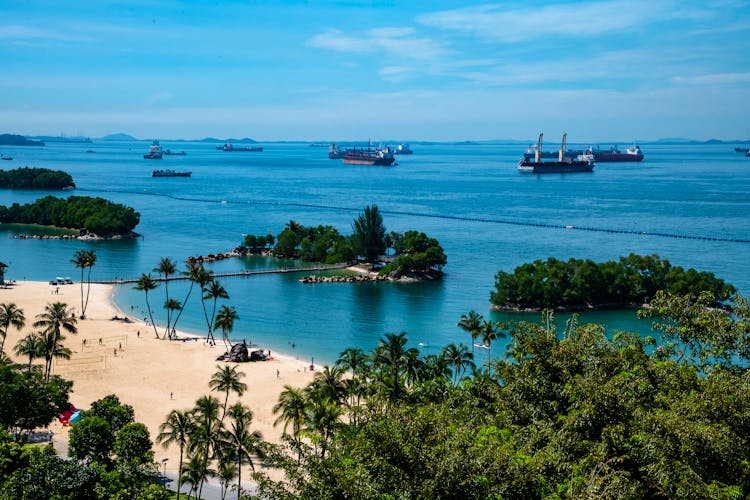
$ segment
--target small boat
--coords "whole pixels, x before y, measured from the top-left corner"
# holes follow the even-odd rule
[[[216,146],[217,149],[227,152],[262,152],[264,148],[259,146],[245,147],[237,147],[230,143],[226,143],[221,146]]]
[[[413,150],[411,149],[409,144],[400,144],[395,148],[394,153],[395,154],[405,155],[409,155],[413,154]]]
[[[165,155],[179,156],[185,156],[187,153],[184,151],[173,151],[169,149],[164,150],[164,152]]]
[[[750,152],[750,148],[747,148],[738,147],[734,148],[734,151],[738,153],[746,153]]]
[[[543,134],[540,132],[536,150],[537,154],[533,160],[524,158],[519,161],[518,168],[519,172],[539,174],[548,173],[592,172],[594,167],[594,160],[592,155],[588,154],[579,155],[576,159],[570,158],[565,156],[566,146],[566,138],[567,134],[563,134],[561,147],[558,153],[558,160],[545,162],[541,161],[542,141]]]
[[[626,149],[626,153],[622,153],[616,145],[607,150],[602,150],[598,148],[590,148],[586,151],[594,156],[594,162],[638,162],[643,160],[644,157],[638,145],[634,145]]]
[[[393,150],[387,147],[370,147],[364,148],[353,148],[345,151],[342,157],[343,164],[354,165],[366,165],[389,166],[393,164],[395,159]]]
[[[9,156],[3,155],[1,157],[0,155],[0,160],[5,160],[9,161],[14,159],[13,158]]]
[[[339,159],[343,158],[344,151],[340,150],[337,145],[334,143],[329,146],[328,158],[331,159]]]
[[[95,153],[95,151],[91,149],[88,149],[84,152],[89,153]]]
[[[149,149],[148,153],[144,155],[144,159],[162,159],[163,151],[160,145],[158,140],[154,140],[152,144]]]
[[[160,170],[152,170],[152,177],[190,177],[193,173],[189,171],[175,171],[170,169],[166,169]]]

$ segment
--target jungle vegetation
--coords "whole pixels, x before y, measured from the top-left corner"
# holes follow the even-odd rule
[[[50,169],[40,168],[31,168],[27,166],[8,171],[0,170],[0,189],[59,190],[69,187],[76,187],[70,174],[60,170],[55,171]]]

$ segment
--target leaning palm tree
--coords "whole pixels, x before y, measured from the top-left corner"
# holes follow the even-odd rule
[[[242,372],[237,371],[237,366],[223,366],[217,365],[217,372],[215,372],[209,382],[209,386],[212,390],[225,393],[225,400],[223,406],[222,423],[226,415],[229,392],[236,392],[240,398],[247,389],[247,385],[239,380],[246,375]]]
[[[28,371],[31,371],[32,364],[33,360],[44,356],[43,347],[43,338],[37,333],[32,333],[18,341],[13,350],[16,355],[21,356],[28,356],[29,361],[28,364]]]
[[[170,317],[173,311],[181,310],[182,304],[177,299],[171,298],[165,302],[164,307],[167,311],[167,317],[168,325],[170,322]],[[173,338],[175,335],[175,326],[173,323],[170,330],[169,327],[165,335],[165,338]]]
[[[154,329],[155,335],[158,340],[159,336],[154,320],[151,307],[148,299],[148,295],[150,291],[154,290],[158,286],[155,280],[151,276],[150,274],[145,274],[144,272],[138,280],[134,289],[140,291],[144,291],[145,295],[146,303],[150,321]]]
[[[187,277],[190,284],[187,292],[177,315],[173,321],[172,328],[177,329],[177,324],[188,302],[195,284],[199,283],[202,289],[205,283],[200,283],[205,279],[206,284],[210,278],[210,276],[205,270],[201,264],[193,261],[187,261],[186,264],[187,270],[181,274]]]
[[[49,329],[39,333],[40,337],[40,345],[41,353],[45,359],[44,380],[49,381],[51,374],[53,360],[57,358],[62,359],[70,359],[72,351],[61,344],[66,337]]]
[[[213,300],[213,307],[210,319],[207,317],[208,332],[207,339],[213,341],[214,322],[216,317],[216,313],[217,303],[219,299],[229,299],[229,294],[217,279],[211,279],[203,289],[203,300]]]
[[[169,303],[170,298],[168,286],[169,282],[169,276],[176,272],[176,263],[167,257],[161,259],[156,267],[151,271],[164,275],[165,293],[165,303]],[[171,338],[171,315],[172,311],[167,307],[167,321],[165,333],[165,338]]]
[[[307,399],[303,390],[289,385],[285,385],[284,390],[280,393],[278,402],[272,409],[274,414],[281,413],[273,423],[274,427],[283,422],[283,434],[287,434],[287,428],[291,423],[292,429],[291,437],[299,444],[301,430],[306,418]],[[298,463],[301,458],[301,448],[298,454]]]
[[[488,359],[487,364],[490,375],[491,373],[491,343],[498,338],[505,338],[505,334],[499,330],[500,325],[494,321],[491,320],[483,322],[481,332],[482,340],[487,349],[488,355]]]
[[[81,313],[80,317],[84,319],[88,303],[91,283],[91,271],[96,262],[96,254],[95,250],[79,250],[74,255],[73,259],[70,260],[76,267],[81,269],[81,277],[80,281],[81,287]],[[84,272],[88,267],[87,292],[84,300]]]
[[[481,335],[481,327],[483,319],[483,316],[472,309],[467,317],[464,313],[461,317],[461,319],[457,325],[463,330],[471,335],[471,352],[473,356],[475,340]]]
[[[156,436],[156,441],[160,443],[165,448],[171,444],[178,444],[180,451],[178,471],[177,499],[179,500],[181,485],[183,474],[183,454],[189,440],[189,436],[195,431],[195,422],[192,415],[188,410],[183,412],[176,410],[172,410],[169,414],[166,421],[161,424],[159,428],[160,433]]]
[[[18,308],[14,303],[2,303],[0,306],[0,334],[3,338],[0,342],[0,354],[2,354],[8,331],[11,326],[15,327],[19,332],[25,325],[25,317],[22,309]]]
[[[253,456],[263,457],[262,438],[259,432],[249,430],[253,417],[251,410],[238,402],[233,405],[228,411],[230,418],[230,423],[227,429],[222,433],[221,442],[221,446],[228,456],[235,458],[237,462],[238,492],[238,500],[241,494],[241,476],[243,459],[247,459],[247,462],[252,470],[255,471],[254,465],[252,460]]]
[[[216,316],[214,324],[214,328],[222,330],[222,337],[226,347],[228,343],[227,352],[231,349],[232,345],[228,335],[233,330],[234,322],[239,319],[240,319],[235,308],[224,305]]]

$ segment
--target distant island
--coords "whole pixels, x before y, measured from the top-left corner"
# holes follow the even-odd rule
[[[91,143],[92,141],[89,137],[77,136],[34,136],[30,138],[46,142],[69,143]]]
[[[59,170],[55,171],[50,169],[40,168],[29,168],[29,166],[8,171],[0,170],[0,189],[57,190],[75,187],[72,176],[66,172]]]
[[[43,146],[46,144],[42,141],[37,141],[25,138],[25,136],[13,134],[0,134],[0,145],[25,146]]]

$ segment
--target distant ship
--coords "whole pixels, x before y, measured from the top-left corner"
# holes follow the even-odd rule
[[[589,148],[588,153],[592,154],[595,162],[639,162],[645,158],[638,145],[634,145],[626,149],[626,153],[622,153],[615,145],[608,150]]]
[[[250,147],[236,147],[230,143],[226,143],[220,146],[216,146],[217,149],[227,152],[263,152],[263,147],[256,146]]]
[[[734,148],[734,151],[738,153],[746,153],[750,152],[750,148],[745,148],[738,147]]]
[[[413,154],[413,150],[411,149],[409,144],[400,144],[395,148],[394,153],[395,154],[405,155],[409,155]]]
[[[387,147],[377,147],[357,148],[355,147],[344,152],[342,157],[343,159],[343,164],[366,165],[389,166],[393,164],[395,160],[393,150]]]
[[[13,160],[13,158],[9,156],[3,155],[1,157],[0,155],[0,160],[9,160],[7,161]]]
[[[173,151],[169,149],[166,149],[164,152],[165,155],[173,155],[183,156],[187,154],[185,151]]]
[[[529,160],[536,157],[537,146],[532,144],[528,147],[526,152],[524,154],[524,159]],[[582,150],[577,150],[569,149],[565,151],[564,156],[568,158],[576,158],[585,152]],[[559,158],[559,151],[542,151],[540,154],[540,158]]]
[[[342,159],[345,151],[340,150],[337,145],[334,143],[329,146],[328,158],[331,159]]]
[[[189,171],[184,171],[180,172],[169,169],[162,170],[152,170],[152,177],[190,177],[193,173]]]
[[[149,149],[148,153],[144,155],[144,159],[162,159],[163,151],[160,145],[158,140],[154,140],[152,144]]]
[[[558,160],[545,162],[541,161],[542,141],[543,134],[541,132],[539,135],[535,158],[533,160],[524,158],[518,162],[518,172],[539,174],[550,173],[593,172],[594,164],[593,156],[589,154],[578,155],[577,159],[570,158],[565,155],[566,147],[566,138],[567,134],[563,134],[561,147],[558,153]]]

